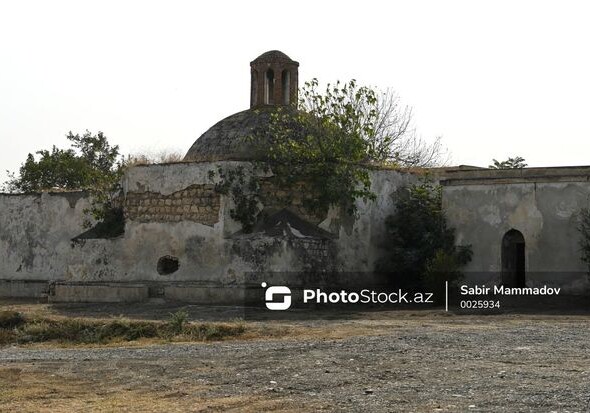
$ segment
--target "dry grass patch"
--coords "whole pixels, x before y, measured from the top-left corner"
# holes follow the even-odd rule
[[[264,411],[293,412],[302,411],[302,407],[289,400],[273,399],[257,394],[225,397],[207,396],[210,386],[192,384],[179,391],[155,391],[151,389],[123,389],[118,385],[105,383],[97,387],[93,381],[15,368],[0,368],[0,412],[39,413],[44,412],[61,413],[77,411],[98,412],[210,412],[224,411],[231,412],[257,412]]]
[[[246,331],[246,326],[241,322],[223,322],[189,323],[185,313],[178,312],[171,315],[169,321],[142,321],[119,318],[107,320],[79,318],[52,318],[37,316],[26,316],[13,311],[0,312],[0,345],[21,344],[51,342],[66,344],[105,344],[132,341],[143,339],[156,339],[168,341],[203,341],[222,340],[232,337],[241,337]]]

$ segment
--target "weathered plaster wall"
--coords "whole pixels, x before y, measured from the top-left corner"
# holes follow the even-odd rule
[[[486,180],[454,182],[444,187],[443,202],[450,225],[456,228],[457,242],[461,244],[472,244],[473,260],[465,269],[469,280],[476,282],[500,283],[502,266],[501,257],[501,245],[504,234],[511,229],[519,230],[525,238],[526,285],[548,284],[561,286],[568,292],[585,292],[589,287],[586,265],[580,259],[579,234],[577,230],[579,209],[589,205],[590,193],[590,182],[586,181],[553,178],[554,182],[547,178],[507,179],[493,182],[494,176]]]
[[[0,195],[0,279],[60,281],[54,289],[75,300],[87,300],[79,286],[88,283],[114,288],[119,283],[143,283],[149,286],[151,296],[166,294],[171,298],[187,298],[187,291],[197,297],[208,296],[204,289],[215,288],[238,290],[242,284],[261,282],[251,274],[277,272],[275,283],[287,281],[294,271],[316,269],[322,265],[328,270],[351,271],[372,271],[375,261],[383,251],[381,247],[385,218],[393,209],[393,194],[397,188],[415,179],[412,175],[391,171],[376,171],[372,173],[372,189],[378,196],[377,200],[366,203],[358,201],[359,213],[356,219],[344,216],[333,210],[325,217],[315,217],[319,226],[333,234],[333,239],[319,239],[302,236],[281,237],[269,236],[263,233],[240,234],[241,224],[230,217],[230,210],[234,208],[232,197],[215,192],[215,185],[220,183],[218,169],[242,168],[246,176],[256,173],[263,179],[270,178],[269,173],[254,172],[250,163],[228,161],[212,163],[184,163],[135,167],[128,170],[123,180],[123,203],[126,217],[125,234],[113,239],[84,239],[72,243],[72,239],[82,232],[83,210],[89,206],[88,200],[81,194]],[[273,211],[282,208],[272,185],[264,184],[260,207]],[[158,259],[164,256],[178,257],[179,269],[171,274],[160,274],[157,269]],[[305,192],[295,188],[292,211],[308,219],[301,205]],[[236,296],[228,291],[214,294],[221,301],[231,302]],[[16,291],[14,285],[4,290]]]
[[[343,216],[335,211],[330,211],[327,218],[321,223],[320,227],[337,234],[338,261],[341,271],[355,271],[370,272],[374,270],[376,261],[385,253],[386,245],[384,245],[385,225],[384,225],[386,217],[394,212],[395,204],[395,193],[399,188],[416,182],[419,178],[415,175],[388,170],[371,172],[371,191],[377,195],[377,200],[365,202],[357,199],[358,216],[354,219],[345,215]]]
[[[129,170],[123,180],[123,201],[126,219],[125,233],[118,238],[71,240],[83,232],[84,209],[89,207],[89,201],[82,192],[27,195],[0,195],[0,295],[38,296],[44,293],[43,282],[59,282],[54,289],[73,299],[87,300],[84,283],[96,285],[96,292],[114,288],[113,299],[125,297],[126,291],[116,285],[145,285],[151,295],[172,298],[208,297],[227,302],[236,301],[243,283],[257,283],[274,271],[272,283],[294,283],[292,272],[316,269],[369,273],[386,248],[383,244],[385,218],[394,210],[394,194],[397,189],[419,179],[414,175],[384,170],[371,172],[372,189],[378,199],[369,202],[357,201],[358,216],[353,218],[332,209],[323,217],[313,217],[302,210],[302,198],[310,195],[301,188],[294,188],[291,211],[332,234],[330,238],[311,238],[294,231],[288,236],[271,236],[263,232],[243,235],[240,223],[231,219],[230,210],[234,207],[232,197],[215,191],[215,185],[221,183],[218,169],[242,168],[246,176],[257,173],[263,181],[260,207],[271,212],[284,207],[270,174],[254,171],[249,163],[228,161],[212,163],[185,163],[136,167]],[[543,171],[521,171],[519,176],[503,176],[504,172],[479,171],[455,174],[451,179],[444,177],[443,202],[451,225],[456,228],[458,244],[472,244],[474,256],[466,271],[472,282],[501,282],[501,243],[503,235],[512,228],[522,231],[526,242],[527,283],[559,285],[569,292],[585,292],[589,286],[585,263],[580,260],[576,213],[589,202],[590,184],[584,172],[561,168],[549,176]],[[158,259],[165,256],[177,257],[179,270],[167,274],[158,272]]]
[[[307,247],[310,255],[303,257],[293,247],[275,239],[261,236],[247,237],[235,237],[242,225],[232,219],[229,212],[234,207],[231,196],[220,195],[219,220],[215,224],[182,221],[176,229],[173,223],[146,223],[131,219],[127,224],[126,236],[134,240],[149,240],[150,247],[146,246],[147,242],[141,243],[147,257],[167,254],[186,257],[190,263],[190,268],[176,272],[173,278],[195,279],[195,273],[206,274],[215,279],[228,281],[236,274],[252,271],[295,271],[303,267],[319,253],[327,254],[327,252],[312,246]],[[385,217],[393,211],[393,193],[400,187],[416,180],[415,176],[394,171],[375,171],[371,173],[372,189],[378,196],[376,201],[358,201],[359,214],[356,219],[344,216],[333,209],[326,217],[318,219],[302,209],[302,199],[307,193],[300,188],[294,188],[292,192],[293,198],[290,209],[300,216],[311,221],[319,222],[319,226],[335,235],[336,269],[343,271],[372,271],[376,259],[384,252],[381,248]],[[136,196],[143,192],[153,192],[165,195],[176,193],[191,185],[213,185],[220,182],[217,172],[219,167],[226,171],[232,168],[243,168],[246,174],[255,173],[250,164],[241,162],[219,162],[215,163],[190,163],[132,168],[125,178],[125,194]],[[276,200],[281,197],[271,185],[263,183],[260,208],[276,210],[282,206]],[[137,273],[150,272],[150,268],[142,263],[142,270]],[[261,178],[270,178],[270,174],[261,174]],[[140,260],[144,264],[150,260]]]
[[[28,195],[0,195],[0,279],[38,279],[47,280],[63,278],[67,271],[69,258],[73,251],[70,239],[82,232],[83,210],[89,206],[85,194],[81,192],[71,192],[69,193],[48,193]]]

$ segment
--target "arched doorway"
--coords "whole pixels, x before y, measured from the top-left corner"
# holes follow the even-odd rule
[[[526,287],[525,272],[525,242],[524,237],[520,231],[511,228],[503,237],[502,242],[502,284],[507,287]]]

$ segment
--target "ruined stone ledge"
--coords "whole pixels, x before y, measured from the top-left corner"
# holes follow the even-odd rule
[[[106,302],[110,303],[121,302],[139,302],[146,301],[149,296],[148,286],[144,284],[126,284],[114,283],[96,284],[63,282],[65,283],[57,283],[52,287],[52,291],[48,298],[48,302],[76,302],[80,303],[89,302]]]
[[[164,299],[171,301],[178,301],[199,304],[239,305],[244,303],[245,297],[245,288],[228,287],[196,286],[166,286],[164,289]]]
[[[446,171],[440,181],[443,186],[470,185],[511,184],[528,183],[548,183],[571,182],[590,182],[590,166],[581,166],[579,167],[557,167],[535,168],[503,169],[488,169],[460,170]]]
[[[47,297],[49,282],[44,280],[0,280],[0,298],[42,298]]]

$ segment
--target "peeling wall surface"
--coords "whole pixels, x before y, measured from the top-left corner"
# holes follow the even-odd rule
[[[236,303],[243,299],[243,287],[264,281],[276,285],[334,284],[329,273],[360,273],[367,278],[378,260],[387,250],[383,243],[385,218],[394,211],[396,190],[420,179],[412,174],[386,170],[371,171],[372,190],[377,196],[376,201],[357,201],[358,215],[353,218],[332,208],[323,216],[313,216],[302,207],[302,200],[309,195],[302,187],[293,188],[291,204],[283,205],[280,200],[281,192],[272,185],[272,173],[258,171],[248,162],[222,161],[213,163],[184,163],[133,167],[123,177],[124,234],[115,238],[77,237],[84,233],[85,210],[91,205],[84,192],[47,193],[26,195],[0,194],[0,296],[24,297],[49,295],[54,301],[133,301],[155,297],[209,303]],[[443,203],[450,225],[456,229],[457,243],[472,245],[473,259],[465,269],[467,282],[502,284],[502,239],[511,228],[520,231],[525,239],[526,284],[530,286],[545,284],[562,287],[566,293],[586,293],[589,287],[586,264],[580,259],[578,215],[581,208],[590,205],[590,168],[528,168],[523,170],[501,171],[479,169],[437,171],[437,177],[443,185]],[[273,228],[257,228],[251,233],[244,233],[240,223],[232,219],[233,197],[215,189],[223,182],[219,171],[241,170],[246,178],[255,175],[262,181],[259,206],[263,214],[274,216]]]
[[[84,210],[91,205],[85,193],[48,193],[28,195],[0,194],[0,287],[0,291],[15,291],[15,282],[27,282],[39,294],[38,281],[50,281],[71,301],[88,301],[88,291],[78,294],[79,286],[85,283],[110,286],[117,291],[112,297],[105,297],[105,288],[97,288],[102,301],[130,300],[117,285],[128,283],[146,285],[149,296],[164,296],[168,292],[170,298],[190,299],[192,287],[197,298],[219,302],[236,302],[233,292],[220,293],[212,298],[203,295],[203,288],[221,287],[236,292],[241,285],[264,281],[264,273],[275,272],[273,283],[298,282],[292,279],[294,271],[372,271],[376,259],[383,253],[382,244],[385,217],[393,212],[394,202],[392,195],[399,187],[417,180],[413,175],[392,171],[375,171],[371,173],[372,189],[378,196],[376,201],[358,202],[358,217],[352,218],[332,210],[312,224],[319,224],[318,234],[307,235],[287,221],[283,233],[271,235],[261,231],[243,235],[241,224],[232,219],[230,211],[235,208],[232,197],[215,191],[215,185],[220,183],[219,167],[226,171],[239,168],[248,176],[254,174],[262,179],[271,178],[270,174],[257,171],[247,162],[222,161],[213,163],[182,163],[163,165],[139,166],[129,169],[123,179],[123,203],[126,220],[124,234],[112,239],[94,238],[71,240],[83,233]],[[177,259],[177,269],[171,272],[158,270],[160,258],[167,256]],[[273,210],[260,203],[260,209],[273,213],[278,207],[273,204]],[[296,216],[301,215],[300,204],[291,209]],[[68,283],[72,287],[69,292],[63,290]]]
[[[90,206],[84,192],[74,192],[72,193],[47,193],[28,195],[0,195],[0,279],[15,279],[28,280],[32,279],[49,280],[64,278],[67,270],[68,257],[76,255],[72,246],[71,238],[83,231],[84,209]]]
[[[525,241],[525,279],[528,286],[544,285],[561,286],[567,293],[586,293],[589,288],[587,265],[581,260],[580,237],[578,230],[578,216],[580,209],[590,205],[590,167],[566,168],[529,168],[522,170],[483,170],[463,171],[448,174],[443,181],[443,203],[450,225],[456,228],[457,244],[472,245],[473,259],[465,269],[468,282],[477,283],[502,284],[502,239],[510,229],[521,231]]]

